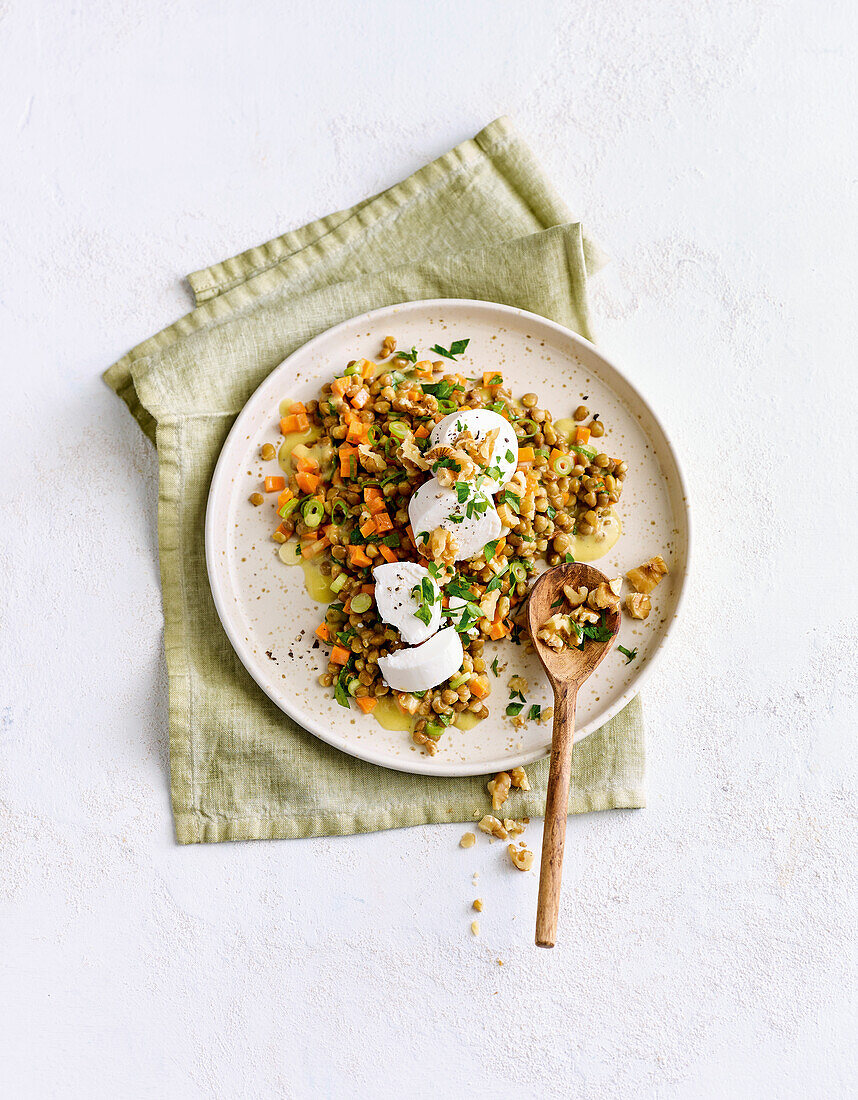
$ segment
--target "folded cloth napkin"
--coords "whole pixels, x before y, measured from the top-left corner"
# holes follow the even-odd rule
[[[534,311],[590,337],[586,278],[602,263],[599,251],[582,233],[507,120],[498,119],[475,136],[381,194],[188,277],[197,306],[182,319],[133,349],[104,375],[158,448],[160,482],[158,528],[169,687],[169,732],[172,799],[177,837],[180,843],[346,834],[437,822],[472,821],[488,811],[485,777],[447,779],[404,774],[357,761],[320,741],[274,707],[240,664],[220,625],[209,590],[204,557],[204,518],[207,494],[216,459],[236,415],[267,374],[305,341],[343,320],[370,309],[411,300],[444,297],[490,300]],[[638,699],[574,749],[571,812],[643,806],[644,749],[641,709]],[[517,817],[543,815],[547,760],[530,766],[531,792],[514,792],[504,810]]]

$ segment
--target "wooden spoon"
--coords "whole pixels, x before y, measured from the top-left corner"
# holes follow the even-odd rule
[[[607,642],[585,641],[582,648],[553,649],[538,639],[537,635],[545,621],[563,608],[551,606],[560,598],[566,604],[562,589],[564,585],[592,589],[608,579],[597,568],[581,563],[569,563],[547,570],[535,583],[530,593],[527,614],[528,629],[537,654],[549,678],[554,694],[553,735],[545,813],[535,941],[538,946],[551,948],[555,943],[561,884],[577,694],[581,686],[608,653],[616,638],[620,624],[620,612],[605,612],[605,624],[612,634]]]

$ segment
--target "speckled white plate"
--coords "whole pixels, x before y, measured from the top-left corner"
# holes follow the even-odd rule
[[[344,322],[311,340],[276,368],[254,394],[234,424],[217,463],[208,500],[205,531],[207,568],[214,600],[226,633],[245,667],[277,706],[324,741],[358,758],[397,770],[444,776],[482,774],[530,762],[550,752],[551,725],[532,722],[519,731],[505,715],[508,677],[517,672],[529,680],[528,703],[551,704],[550,689],[535,656],[508,642],[485,647],[489,662],[496,651],[504,668],[487,702],[491,715],[471,730],[448,729],[434,758],[413,745],[408,732],[387,730],[355,708],[346,711],[317,680],[327,665],[326,652],[313,635],[326,607],[312,600],[305,589],[303,570],[282,564],[271,537],[273,514],[269,506],[253,507],[247,499],[271,465],[260,463],[260,445],[277,440],[280,401],[287,397],[307,401],[352,358],[376,358],[383,336],[390,334],[403,346],[420,350],[466,337],[471,341],[457,368],[469,376],[497,368],[515,395],[534,390],[556,419],[569,416],[582,399],[608,426],[603,445],[610,453],[626,460],[630,468],[618,510],[624,531],[613,550],[593,564],[612,577],[660,552],[671,572],[653,594],[653,612],[644,623],[623,618],[619,642],[639,653],[631,664],[614,648],[579,694],[577,741],[601,726],[632,698],[655,663],[678,612],[685,578],[689,540],[688,508],[682,476],[669,441],[650,407],[620,372],[591,343],[563,327],[526,311],[483,301],[439,299],[382,308]]]

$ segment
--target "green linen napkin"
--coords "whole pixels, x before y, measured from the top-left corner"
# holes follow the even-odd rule
[[[179,843],[346,834],[436,822],[473,821],[488,811],[485,777],[447,779],[408,775],[363,763],[329,747],[281,713],[256,685],[236,657],[220,625],[209,590],[204,559],[204,517],[207,494],[216,459],[236,415],[269,372],[311,337],[364,310],[415,299],[454,297],[490,300],[534,311],[589,336],[586,279],[602,263],[599,251],[583,234],[508,121],[503,118],[385,192],[189,277],[198,304],[188,315],[132,350],[103,376],[157,445],[160,483],[158,525],[169,688],[169,733],[173,811]],[[574,748],[571,811],[643,806],[644,748],[640,702],[636,698],[617,716]],[[543,815],[546,760],[530,766],[531,792],[514,792],[504,809],[512,816]]]

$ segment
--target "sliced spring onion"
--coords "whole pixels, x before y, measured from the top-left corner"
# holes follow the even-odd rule
[[[342,500],[338,498],[333,503],[331,511],[331,519],[334,524],[343,524],[349,517],[349,511],[348,507]]]
[[[302,515],[304,522],[308,528],[313,529],[317,528],[320,524],[324,516],[324,507],[320,501],[314,500],[310,500],[305,503],[302,509]]]
[[[589,463],[595,458],[597,453],[594,449],[575,444],[571,444],[571,449],[578,454],[586,458]]]
[[[379,441],[380,435],[380,430],[377,424],[372,424],[368,426],[367,437],[368,441],[371,445],[375,445]]]
[[[552,462],[552,469],[558,476],[568,476],[572,469],[573,465],[572,460],[566,455],[557,455]]]
[[[339,593],[347,582],[347,574],[343,572],[330,582],[330,589],[335,593]]]
[[[405,440],[409,434],[409,430],[406,425],[400,422],[394,422],[389,425],[390,435],[399,440]]]
[[[360,593],[353,597],[351,603],[351,610],[359,615],[369,610],[372,600],[369,594],[365,593]]]
[[[278,515],[285,520],[297,507],[299,502],[297,497],[294,497],[283,504],[278,510]]]
[[[466,672],[462,672],[450,679],[449,683],[452,690],[456,690],[470,679],[470,674]]]
[[[524,437],[528,437],[536,434],[539,430],[539,425],[533,420],[529,418],[526,418],[518,422],[518,426],[521,427],[524,433]]]
[[[518,561],[510,562],[509,569],[509,573],[511,578],[514,583],[518,583],[523,582],[526,578],[526,570],[524,564]]]
[[[297,565],[302,559],[299,546],[293,542],[287,542],[280,545],[278,551],[278,555],[281,561],[287,565]]]
[[[359,373],[359,368],[357,362],[347,365],[344,371],[344,375],[351,376]]]
[[[353,677],[348,681],[347,688],[349,695],[355,697],[357,690],[360,686],[360,682],[357,677]]]
[[[428,720],[425,731],[427,737],[437,741],[441,736],[444,731],[445,727],[441,724],[433,720]]]

